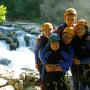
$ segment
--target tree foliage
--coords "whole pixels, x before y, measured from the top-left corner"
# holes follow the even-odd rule
[[[50,0],[44,0],[44,2],[40,5],[40,10],[41,10],[41,17],[45,19],[45,21],[51,21],[51,22],[60,22],[63,21],[63,14],[65,9],[69,7],[68,6],[69,6],[70,2],[69,0],[68,1],[66,0],[66,2],[65,2],[65,0],[51,0],[51,1]],[[73,2],[71,1],[71,2]],[[66,3],[67,2],[67,3]]]
[[[7,16],[8,18],[21,19],[33,20],[41,17],[42,19],[40,20],[48,21],[56,23],[62,23],[64,21],[63,16],[65,9],[66,9],[70,7],[71,7],[76,9],[78,13],[78,18],[84,18],[88,20],[90,20],[89,13],[90,15],[90,0],[85,0],[87,1],[83,0],[0,0],[0,4],[2,4],[6,6],[7,8]]]
[[[40,5],[41,17],[46,21],[50,21],[56,23],[62,23],[64,21],[63,16],[65,9],[70,8],[70,7],[75,8],[78,14],[78,20],[80,18],[84,18],[88,20],[90,20],[89,13],[90,15],[90,10],[89,12],[90,8],[90,0],[85,0],[87,1],[83,0],[44,0],[42,4]]]
[[[9,18],[22,19],[33,19],[37,17],[40,17],[40,12],[39,14],[40,10],[39,7],[40,3],[44,0],[2,0],[2,2],[1,3],[5,5],[6,5],[7,9],[8,13],[7,11],[7,15]]]
[[[5,6],[4,5],[0,5],[0,23],[4,22],[6,19],[6,15],[7,11]]]

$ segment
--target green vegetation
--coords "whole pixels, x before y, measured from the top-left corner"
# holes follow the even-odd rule
[[[0,23],[3,23],[6,19],[6,15],[7,11],[5,6],[4,5],[0,5]]]
[[[16,19],[15,20],[17,19],[26,20],[32,20],[36,18],[39,18],[40,16],[40,12],[39,5],[41,4],[42,0],[2,0],[1,3],[2,4],[4,4],[7,8],[7,12],[8,10],[7,14],[7,18],[12,20]]]
[[[13,20],[29,20],[27,21],[37,22],[41,23],[46,22],[48,21],[53,23],[58,24],[62,23],[64,21],[63,16],[63,14],[65,10],[66,9],[70,7],[75,8],[77,10],[78,14],[78,18],[83,18],[87,20],[90,20],[90,16],[89,18],[90,12],[90,0],[85,0],[87,1],[83,0],[1,0],[0,3],[1,4],[5,5],[7,8],[7,18]]]

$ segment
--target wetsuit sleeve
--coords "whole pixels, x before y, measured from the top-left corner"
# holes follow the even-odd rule
[[[37,43],[35,50],[35,63],[38,64],[40,60],[39,57],[39,53],[40,47],[41,45]]]
[[[66,24],[64,27],[64,24],[62,24],[58,26],[52,31],[56,33],[57,33],[61,36],[63,31],[66,26]]]
[[[44,47],[40,53],[40,59],[44,65],[47,64],[46,54],[49,48],[49,43],[47,43],[45,47]]]
[[[74,49],[71,49],[69,54],[68,55],[65,51],[61,51],[61,54],[64,60],[64,62],[59,64],[62,68],[64,72],[66,72],[72,64],[73,60],[74,53]]]

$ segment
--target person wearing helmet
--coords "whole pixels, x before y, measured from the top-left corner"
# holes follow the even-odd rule
[[[63,74],[68,70],[72,63],[72,59],[74,54],[74,50],[69,46],[70,47],[66,46],[66,48],[64,44],[62,46],[62,41],[61,43],[62,40],[59,35],[60,34],[54,33],[52,33],[49,38],[49,42],[47,44],[42,50],[40,54],[40,57],[44,66],[45,66],[45,67],[44,71],[45,70],[44,74],[45,78],[45,89],[43,90],[67,90],[67,87],[65,83],[62,78],[63,78]],[[66,49],[68,49],[69,55],[66,50]]]
[[[72,27],[66,27],[63,32],[62,34],[63,42],[66,44],[70,44],[72,41],[75,35],[74,28]]]
[[[66,9],[64,13],[64,17],[65,23],[62,24],[57,27],[53,32],[55,32],[59,33],[60,36],[62,36],[62,34],[63,30],[67,27],[74,27],[75,25],[75,23],[77,19],[77,13],[75,9],[73,8],[70,8]]]
[[[90,61],[90,33],[88,31],[88,23],[85,19],[82,19],[78,20],[78,21],[75,27],[75,32],[76,36],[74,41],[75,41],[76,48],[75,49],[75,53],[74,64],[72,66],[72,75],[74,83],[74,85],[77,84],[77,87],[76,85],[75,90],[88,90],[86,89],[87,85],[90,90],[90,65],[89,67]],[[88,71],[86,74],[87,69]]]
[[[35,66],[38,71],[39,71],[40,75],[40,82],[41,86],[40,84],[41,90],[44,90],[43,80],[41,83],[42,71],[43,66],[39,57],[39,54],[42,49],[43,49],[46,44],[47,44],[48,40],[50,34],[53,29],[53,25],[49,22],[47,22],[45,23],[41,26],[42,35],[39,35],[37,38],[37,44],[35,50],[35,62],[36,62]]]

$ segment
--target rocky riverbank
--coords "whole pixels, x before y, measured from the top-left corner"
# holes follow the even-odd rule
[[[0,71],[0,90],[39,90],[39,89],[35,82],[39,77],[39,76],[38,72],[30,69],[24,68],[18,73],[11,70],[4,70],[1,68]],[[1,67],[5,68],[7,67],[2,66]]]

